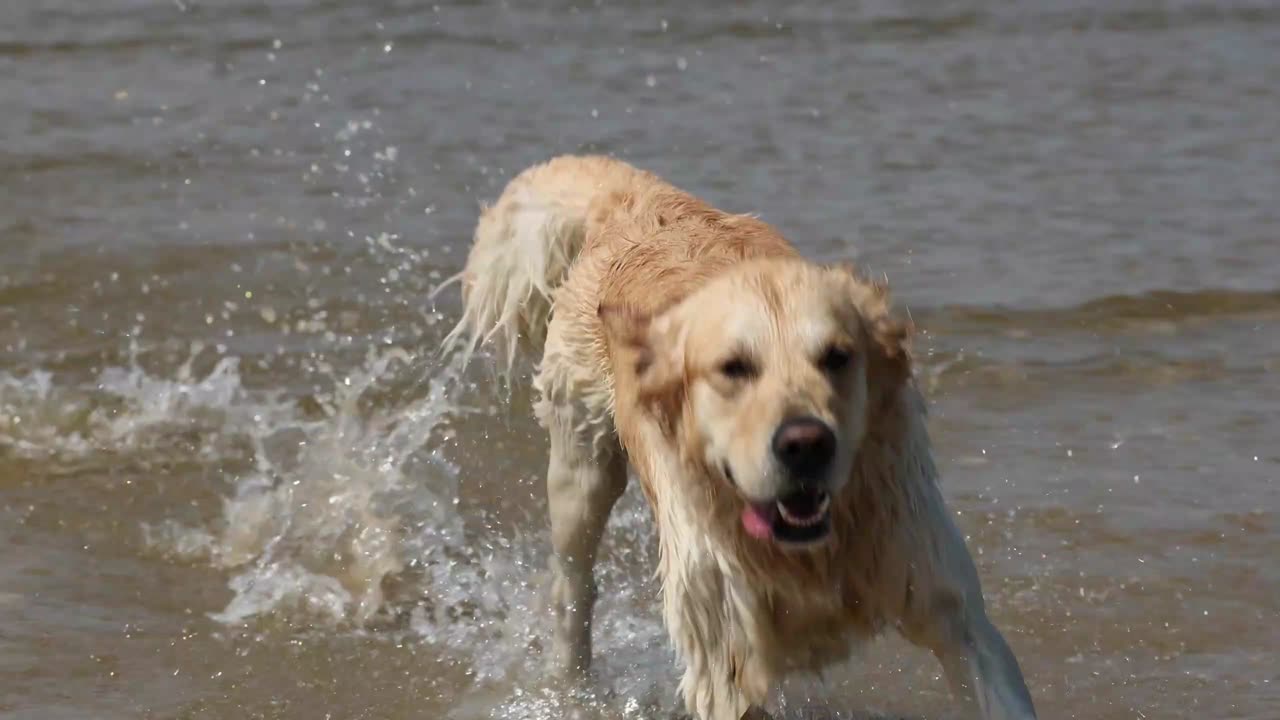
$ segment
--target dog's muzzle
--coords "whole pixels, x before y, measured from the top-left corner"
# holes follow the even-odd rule
[[[743,525],[749,534],[760,539],[770,539],[786,545],[806,545],[822,541],[831,531],[830,508],[831,500],[828,491],[829,473],[836,451],[836,435],[826,423],[814,417],[799,417],[784,421],[774,433],[771,450],[788,476],[788,490],[773,500],[765,502],[749,502],[743,512]]]

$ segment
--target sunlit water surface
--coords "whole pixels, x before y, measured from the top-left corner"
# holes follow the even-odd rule
[[[478,208],[518,169],[559,152],[608,152],[635,161],[729,209],[761,212],[818,260],[854,259],[887,276],[920,328],[917,353],[946,490],[980,564],[993,616],[1017,651],[1044,718],[1280,718],[1280,541],[1277,432],[1280,401],[1280,12],[1268,5],[1230,2],[826,3],[474,4],[439,6],[406,2],[61,0],[0,5],[0,539],[0,715],[16,718],[672,718],[677,668],[655,611],[654,530],[634,487],[613,518],[601,573],[596,682],[571,693],[546,680],[544,440],[531,418],[527,374],[505,399],[482,362],[462,373],[437,346],[458,311],[455,293],[431,305],[429,291],[460,267]],[[893,638],[864,648],[850,667],[787,684],[772,701],[781,718],[951,717],[950,700],[933,659]]]

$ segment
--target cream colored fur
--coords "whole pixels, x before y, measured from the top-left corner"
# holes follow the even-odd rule
[[[448,341],[469,355],[479,344],[492,340],[508,371],[522,343],[542,358],[535,378],[537,418],[550,434],[548,484],[553,550],[554,659],[559,671],[574,677],[590,667],[595,554],[611,509],[625,488],[628,463],[635,469],[653,510],[659,537],[664,620],[685,667],[681,688],[689,711],[702,720],[737,720],[764,701],[772,683],[789,672],[821,669],[844,659],[856,644],[891,626],[935,654],[970,718],[1035,718],[1032,703],[1013,655],[986,615],[977,571],[940,495],[925,422],[925,404],[911,377],[907,327],[890,314],[887,289],[852,270],[807,263],[776,230],[754,218],[722,212],[650,174],[606,157],[561,157],[521,172],[480,219],[462,280],[465,308]],[[751,536],[740,521],[747,503],[780,496],[789,481],[769,449],[778,423],[803,413],[834,428],[838,443],[831,478],[831,534],[822,544],[795,548]],[[833,347],[851,359],[836,370],[821,363]],[[728,360],[744,360],[748,373],[730,372]]]

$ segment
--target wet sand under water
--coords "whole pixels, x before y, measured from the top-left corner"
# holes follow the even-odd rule
[[[818,260],[855,259],[886,275],[918,326],[919,379],[932,400],[932,428],[947,495],[977,557],[994,618],[1016,649],[1043,718],[1280,718],[1280,541],[1277,432],[1280,401],[1280,214],[1280,12],[1247,3],[869,3],[839,11],[820,4],[521,8],[329,2],[83,3],[57,1],[0,7],[0,445],[0,716],[18,718],[558,718],[583,707],[605,718],[672,718],[677,671],[655,607],[653,526],[634,487],[614,515],[601,568],[597,683],[590,696],[567,696],[544,681],[545,441],[530,416],[527,382],[502,398],[482,363],[462,374],[434,351],[458,311],[454,294],[431,307],[428,292],[460,267],[477,209],[518,169],[559,152],[611,152],[649,168],[729,209],[758,211]],[[949,696],[933,659],[891,638],[864,649],[847,669],[787,684],[775,699],[781,717],[950,716]]]

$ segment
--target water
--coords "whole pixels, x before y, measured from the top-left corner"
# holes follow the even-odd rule
[[[571,694],[543,678],[544,440],[531,419],[527,381],[505,402],[481,362],[461,376],[437,345],[458,311],[455,293],[430,304],[429,291],[460,266],[478,208],[518,169],[562,151],[614,152],[732,209],[761,212],[817,259],[855,259],[886,275],[922,330],[917,347],[947,493],[977,555],[994,616],[1017,651],[1044,718],[1277,718],[1280,714],[1280,497],[1275,437],[1280,403],[1280,143],[1280,11],[1265,3],[1086,1],[1018,3],[744,3],[434,5],[404,2],[21,0],[0,5],[0,463],[0,715],[15,718],[558,718],[580,711],[606,718],[671,718],[677,672],[655,612],[654,537],[641,498],[630,492],[613,521],[602,567],[598,682]],[[850,668],[787,684],[773,701],[781,717],[950,716],[948,696],[933,659],[892,639],[869,646]]]

